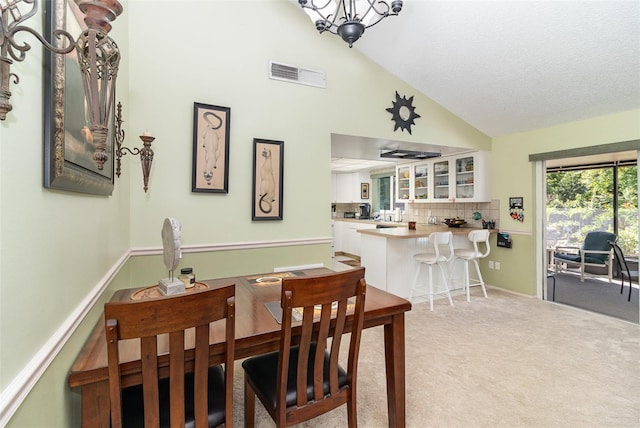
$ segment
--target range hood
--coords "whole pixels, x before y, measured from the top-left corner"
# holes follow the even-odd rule
[[[389,151],[380,154],[380,158],[403,159],[415,159],[419,160],[424,159],[436,157],[440,157],[442,153],[436,152],[430,152],[409,150],[398,149]]]

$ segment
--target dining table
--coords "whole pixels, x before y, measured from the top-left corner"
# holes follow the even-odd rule
[[[277,310],[281,299],[281,278],[316,275],[333,272],[327,268],[316,268],[276,273],[255,274],[197,281],[194,287],[186,291],[223,287],[235,284],[235,360],[278,350],[281,331]],[[405,393],[405,313],[411,310],[411,303],[407,300],[377,288],[372,284],[367,284],[363,328],[383,327],[388,417],[389,427],[404,427],[406,422]],[[72,366],[67,380],[70,388],[79,389],[81,394],[81,418],[83,427],[110,427],[110,403],[108,381],[107,349],[103,314],[81,349]],[[120,344],[122,387],[141,383],[140,356],[133,351],[128,352],[126,341]],[[156,285],[139,288],[119,289],[113,295],[110,301],[127,301],[162,297]],[[212,325],[210,336],[210,365],[218,364],[223,361],[225,338],[223,324]],[[158,353],[161,357],[166,351],[159,340]],[[168,365],[168,361],[160,358],[159,365]],[[131,343],[130,349],[137,348]]]

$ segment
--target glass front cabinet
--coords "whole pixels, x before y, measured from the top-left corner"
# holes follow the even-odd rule
[[[450,160],[442,159],[433,162],[434,180],[434,184],[433,201],[436,202],[449,201],[451,192],[450,191]]]
[[[430,163],[420,163],[413,165],[414,191],[414,195],[413,199],[417,202],[426,202],[429,198],[430,194],[429,189],[429,175]]]
[[[466,154],[442,157],[408,164],[399,165],[396,169],[397,179],[396,198],[397,202],[412,202],[416,203],[427,202],[490,202],[490,196],[487,184],[489,169],[488,163],[489,159],[488,152],[472,152]]]
[[[412,175],[412,170],[411,166],[407,164],[408,165],[396,166],[396,202],[405,202],[413,199],[413,186],[411,185]]]
[[[488,179],[489,169],[488,167],[489,157],[487,152],[474,152],[468,154],[456,156],[451,160],[452,164],[451,179],[451,193],[455,201],[464,202],[483,202],[490,201],[490,196],[488,188]]]

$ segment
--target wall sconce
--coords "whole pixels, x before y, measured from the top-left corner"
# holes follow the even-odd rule
[[[88,131],[87,140],[93,143],[96,149],[92,157],[101,171],[108,156],[106,152],[109,120],[113,113],[116,80],[120,57],[118,46],[107,34],[111,29],[111,23],[124,10],[118,0],[74,0],[85,16],[84,21],[88,28],[78,38],[77,43],[70,34],[63,30],[54,30],[54,36],[69,42],[69,46],[58,48],[53,46],[31,28],[21,24],[37,12],[38,0],[0,0],[2,15],[0,34],[0,119],[4,120],[8,112],[12,110],[9,100],[11,93],[9,89],[9,81],[12,75],[16,85],[19,81],[18,77],[9,71],[12,60],[21,61],[25,59],[25,54],[31,47],[26,43],[19,45],[14,38],[15,34],[21,31],[26,31],[34,35],[49,50],[58,54],[65,54],[76,48],[85,92],[85,108]]]
[[[21,45],[13,38],[19,31],[26,31],[35,36],[43,45],[47,49],[58,54],[67,54],[75,48],[75,41],[69,33],[63,30],[58,30],[53,33],[59,39],[66,39],[62,42],[63,47],[57,48],[49,43],[39,34],[34,30],[22,24],[37,13],[37,0],[0,0],[1,17],[0,40],[0,120],[5,120],[7,114],[13,108],[9,101],[11,96],[10,87],[10,78],[13,77],[13,83],[18,85],[19,81],[18,75],[10,72],[10,67],[14,60],[20,62],[24,60],[27,52],[32,48],[27,42]]]
[[[125,133],[121,126],[122,122],[122,106],[120,101],[117,106],[116,123],[115,137],[116,145],[115,153],[116,155],[116,175],[120,178],[121,170],[121,158],[128,153],[127,152],[133,155],[140,155],[143,175],[144,191],[147,192],[149,176],[154,155],[151,144],[155,139],[148,131],[145,131],[142,136],[138,137],[143,141],[143,148],[135,148],[132,150],[122,145],[125,137]]]

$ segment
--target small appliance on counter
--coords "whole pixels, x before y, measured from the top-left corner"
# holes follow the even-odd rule
[[[369,219],[370,217],[370,211],[371,207],[369,203],[361,203],[359,207],[360,208],[359,217],[361,219]]]
[[[344,218],[350,218],[355,219],[356,217],[356,212],[344,212]]]

